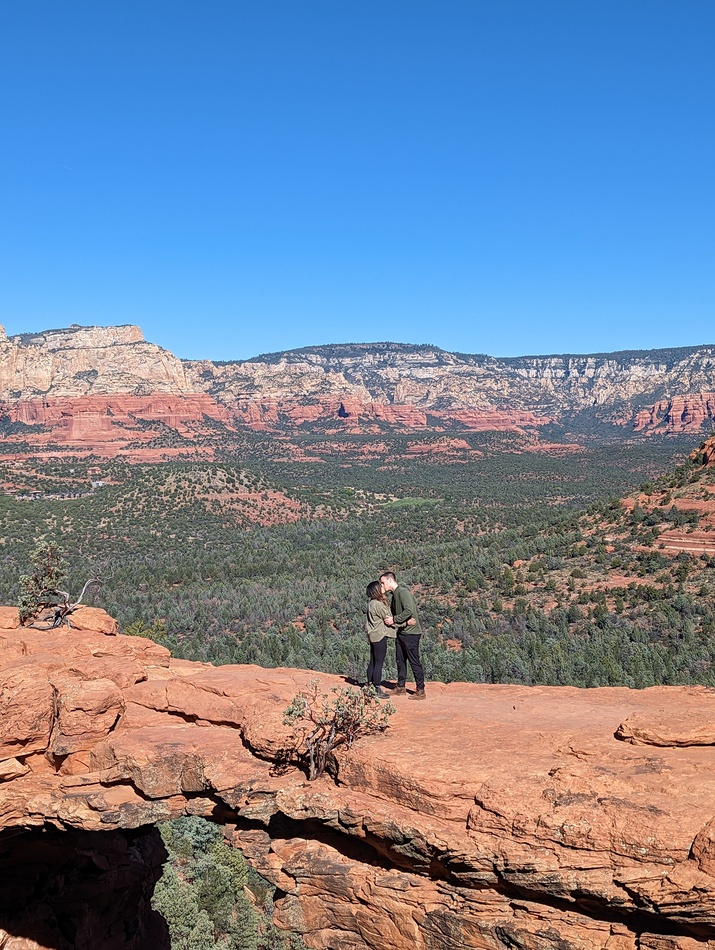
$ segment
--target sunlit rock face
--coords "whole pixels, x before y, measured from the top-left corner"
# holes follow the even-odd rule
[[[702,453],[702,464],[711,465],[715,464],[715,436],[703,442]]]
[[[88,395],[127,394],[144,395],[157,392],[174,393],[192,392],[194,388],[187,383],[182,362],[162,348],[144,341],[141,329],[133,326],[118,327],[80,327],[12,337],[0,342],[0,399],[10,402],[20,398],[53,397],[74,397]]]
[[[94,615],[105,634],[88,629],[45,632],[18,628],[16,610],[0,609],[0,855],[5,874],[34,895],[32,916],[4,907],[5,947],[63,947],[29,921],[64,921],[50,884],[38,885],[37,867],[59,867],[72,850],[80,860],[62,880],[101,887],[91,921],[76,913],[71,927],[91,934],[97,947],[149,947],[152,919],[142,915],[132,936],[125,927],[112,944],[117,910],[106,896],[121,888],[121,873],[137,844],[134,832],[168,818],[199,814],[222,824],[228,837],[277,888],[276,923],[301,933],[310,949],[371,948],[529,950],[637,950],[694,950],[715,938],[715,694],[706,688],[599,689],[427,684],[428,702],[415,704],[399,696],[387,732],[339,751],[329,776],[310,784],[297,766],[282,711],[316,674],[307,671],[173,661],[162,647],[143,639],[116,635],[110,621]],[[136,904],[145,907],[156,865],[148,838],[135,884]],[[56,829],[50,850],[60,862],[37,851],[42,829]],[[326,691],[345,684],[339,677],[319,675]],[[95,838],[118,852],[116,859],[91,843]],[[27,850],[11,844],[32,832]]]
[[[0,333],[0,420],[24,424],[21,434],[6,428],[5,439],[81,447],[110,456],[157,438],[156,424],[176,432],[185,453],[192,440],[220,440],[219,428],[262,431],[497,430],[536,434],[550,422],[567,422],[581,413],[600,423],[653,433],[697,432],[715,418],[715,348],[710,346],[589,356],[499,358],[450,353],[433,346],[383,344],[334,344],[232,362],[189,361],[145,340],[139,327],[73,327],[8,337]]]
[[[332,415],[334,400],[339,397],[352,416],[370,418],[376,405],[409,406],[473,428],[533,427],[565,414],[593,409],[611,410],[623,404],[628,422],[635,420],[634,400],[650,407],[655,400],[715,390],[715,347],[586,356],[524,357],[505,359],[449,353],[434,347],[390,344],[319,346],[265,357],[242,363],[187,362],[187,373],[219,400],[244,410],[265,403],[281,406],[296,401],[324,406],[324,415]],[[474,414],[474,418],[460,417],[460,411]],[[693,430],[702,424],[693,417]]]
[[[657,403],[645,410],[640,411],[636,416],[634,428],[638,430],[669,432],[691,432],[698,431],[715,418],[715,392],[702,392],[683,396],[678,396]]]

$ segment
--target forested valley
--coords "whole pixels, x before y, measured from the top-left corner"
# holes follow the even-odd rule
[[[505,433],[470,434],[458,459],[427,446],[417,454],[407,439],[395,434],[328,445],[319,435],[306,436],[291,459],[280,444],[253,434],[212,462],[173,461],[160,465],[131,465],[119,460],[54,456],[0,465],[7,493],[0,495],[2,527],[0,601],[15,604],[29,553],[38,540],[56,540],[69,565],[73,591],[95,572],[103,579],[93,601],[117,617],[124,633],[150,636],[169,647],[174,655],[203,661],[301,667],[363,679],[367,654],[363,630],[366,583],[393,568],[416,592],[425,629],[422,650],[429,680],[589,685],[715,684],[715,556],[665,553],[657,538],[666,526],[692,531],[699,522],[698,504],[680,504],[681,496],[711,498],[715,472],[688,455],[698,446],[691,438],[637,439],[537,452]],[[628,506],[618,500],[627,494],[636,499]]]

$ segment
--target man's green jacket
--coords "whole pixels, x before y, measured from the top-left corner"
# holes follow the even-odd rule
[[[395,625],[398,633],[413,634],[422,634],[417,607],[414,596],[407,586],[400,583],[392,593],[391,607]],[[410,618],[417,620],[415,625],[405,626]]]

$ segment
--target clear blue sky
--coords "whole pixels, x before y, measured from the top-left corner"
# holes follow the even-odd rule
[[[434,343],[448,349],[506,355],[688,345],[715,340],[715,4],[706,0],[192,0],[2,0],[0,7],[0,86],[2,93],[0,168],[0,320],[11,334],[71,324],[138,323],[148,338],[187,358],[233,359],[281,349],[328,342],[388,340]]]

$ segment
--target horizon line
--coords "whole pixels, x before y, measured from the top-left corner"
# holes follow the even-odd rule
[[[248,363],[293,354],[302,354],[330,348],[402,348],[437,352],[453,356],[506,362],[523,360],[622,357],[627,355],[669,353],[676,351],[691,353],[701,350],[715,350],[715,343],[706,343],[636,349],[630,348],[617,350],[593,352],[531,353],[508,356],[495,356],[482,352],[469,352],[458,350],[449,350],[436,344],[390,341],[336,342],[320,343],[285,349],[265,352],[246,358],[221,359],[180,357],[161,344],[147,340],[141,327],[133,323],[117,324],[71,324],[65,327],[54,327],[36,331],[27,331],[14,334],[5,334],[8,342],[23,337],[41,337],[45,334],[80,330],[136,328],[140,331],[143,341],[171,353],[182,362],[207,362],[217,365]]]

